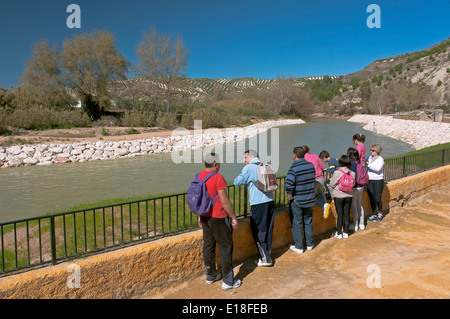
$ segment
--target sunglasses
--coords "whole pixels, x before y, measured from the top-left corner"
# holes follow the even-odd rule
[[[371,152],[376,152],[376,150],[372,149],[371,148]]]

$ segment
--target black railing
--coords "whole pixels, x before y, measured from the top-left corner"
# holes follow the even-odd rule
[[[49,264],[55,264],[61,261],[120,247],[131,244],[150,240],[198,228],[196,215],[190,213],[186,198],[187,192],[170,195],[97,207],[51,215],[8,222],[0,224],[0,275],[23,269]],[[385,181],[397,179],[429,169],[450,163],[450,149],[439,150],[386,159],[384,170]],[[238,217],[246,217],[249,210],[249,204],[247,198],[247,191],[245,186],[228,186],[228,197]],[[276,208],[289,204],[284,188],[285,176],[277,177],[279,187],[274,194]]]

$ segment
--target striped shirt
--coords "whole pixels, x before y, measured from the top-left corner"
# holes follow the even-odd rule
[[[315,168],[313,164],[309,162],[302,158],[295,161],[291,166],[288,171],[285,182],[285,189],[287,193],[292,195],[300,207],[311,207],[315,205],[315,193],[314,189],[315,183]]]

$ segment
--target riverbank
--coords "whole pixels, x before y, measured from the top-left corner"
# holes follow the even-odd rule
[[[417,150],[434,145],[447,143],[450,142],[450,123],[438,122],[420,121],[399,119],[395,119],[391,116],[367,115],[356,115],[351,118],[348,121],[352,122],[365,123],[363,128],[370,131],[403,141],[413,146]]]
[[[201,148],[244,140],[255,136],[274,127],[288,125],[301,124],[306,123],[300,119],[282,120],[265,121],[248,126],[223,129],[190,130],[152,131],[140,134],[107,136],[97,137],[74,137],[76,142],[39,144],[15,145],[8,147],[0,147],[0,168],[5,168],[34,165],[49,165],[61,163],[78,162],[124,158]]]

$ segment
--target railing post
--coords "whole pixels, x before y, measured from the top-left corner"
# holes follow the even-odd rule
[[[51,216],[50,219],[50,229],[51,251],[52,264],[55,265],[56,265],[56,243],[55,224],[55,220],[54,216]]]
[[[403,172],[402,176],[405,177],[406,175],[406,156],[403,156]]]
[[[248,189],[247,185],[244,185],[244,215],[245,219],[247,217],[248,209],[247,205],[248,197]]]

